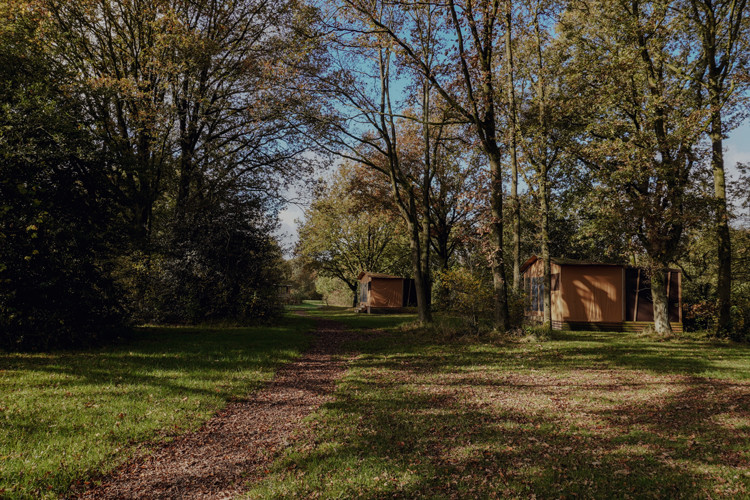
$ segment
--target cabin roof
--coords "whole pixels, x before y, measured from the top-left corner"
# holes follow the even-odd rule
[[[595,266],[613,266],[622,267],[625,265],[621,264],[606,263],[587,261],[579,260],[567,258],[551,257],[551,262],[561,265]],[[520,272],[523,273],[535,262],[541,258],[533,254],[520,268]]]
[[[402,277],[384,274],[382,273],[376,273],[361,271],[358,276],[358,280],[361,280],[364,276],[368,276],[372,278],[385,279],[403,279]]]

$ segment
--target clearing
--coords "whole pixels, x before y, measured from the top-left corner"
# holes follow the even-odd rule
[[[0,425],[1,487],[10,498],[60,495],[72,481],[88,479],[125,462],[139,442],[152,441],[144,450],[175,450],[205,432],[236,433],[230,440],[241,444],[227,453],[227,461],[214,467],[186,454],[181,474],[161,467],[166,462],[143,457],[119,467],[122,474],[143,473],[143,484],[160,477],[165,498],[192,483],[203,487],[185,491],[190,497],[241,494],[248,498],[732,498],[750,496],[750,347],[688,339],[666,341],[627,334],[555,332],[551,339],[510,342],[497,338],[446,340],[408,325],[414,316],[366,316],[326,307],[304,311],[308,318],[288,316],[280,328],[235,330],[153,329],[138,344],[91,353],[36,355],[1,355]],[[348,346],[360,354],[328,357],[313,402],[287,396],[298,378],[316,371],[315,349],[296,362],[308,342],[312,319],[341,321],[360,338]],[[230,423],[244,405],[275,405],[284,410],[258,423],[268,433],[262,438]],[[219,410],[202,432],[174,437],[199,426]],[[291,362],[276,375],[277,386],[266,387],[275,369]],[[338,342],[357,338],[338,330]],[[213,471],[217,481],[200,479]],[[173,439],[172,445],[155,444]]]

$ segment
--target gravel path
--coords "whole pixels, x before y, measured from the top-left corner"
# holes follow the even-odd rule
[[[344,354],[341,347],[342,342],[362,337],[358,334],[350,332],[340,323],[328,320],[318,320],[313,346],[300,359],[281,368],[267,387],[251,395],[248,401],[231,403],[197,431],[180,437],[158,449],[152,455],[130,461],[105,478],[100,486],[85,491],[78,497],[85,499],[218,499],[231,498],[245,491],[245,484],[262,476],[265,467],[271,463],[279,451],[290,444],[289,440],[304,418],[321,405],[331,400],[336,380],[342,376],[346,368],[346,359],[333,359],[335,354]]]

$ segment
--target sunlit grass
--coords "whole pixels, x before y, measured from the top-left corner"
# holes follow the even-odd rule
[[[127,458],[137,443],[164,440],[198,427],[231,399],[242,398],[271,378],[276,367],[297,357],[309,341],[304,332],[313,326],[312,320],[291,316],[275,327],[231,328],[146,328],[139,330],[128,345],[83,352],[57,352],[45,354],[24,354],[0,353],[0,498],[58,497],[74,480],[85,479],[109,469]]]
[[[382,317],[323,311],[313,314],[330,316],[357,328],[387,329],[390,334],[359,345],[361,353],[337,388],[336,398],[307,421],[303,438],[275,463],[269,475],[248,494],[255,498],[747,498],[750,484],[750,354],[749,346],[685,339],[666,341],[616,333],[556,332],[548,342],[512,342],[496,337],[447,342],[397,324],[415,320],[413,316]]]

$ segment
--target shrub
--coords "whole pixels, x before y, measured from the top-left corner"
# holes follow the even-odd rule
[[[466,268],[455,268],[439,272],[436,277],[438,302],[438,307],[443,311],[455,313],[461,317],[467,330],[475,332],[479,331],[481,319],[488,320],[492,318],[494,307],[494,290],[491,284],[482,276]]]

